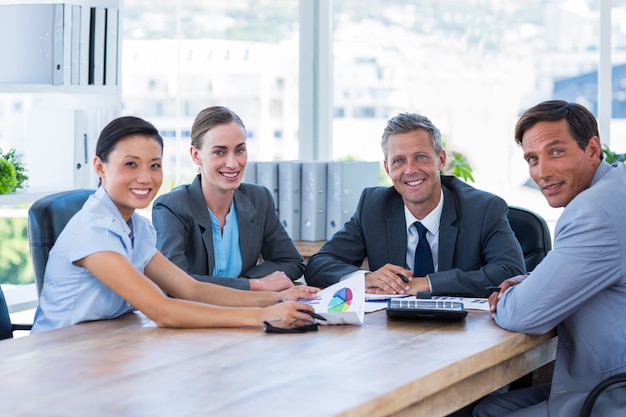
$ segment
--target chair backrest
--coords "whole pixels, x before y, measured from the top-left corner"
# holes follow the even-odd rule
[[[612,376],[608,377],[597,384],[587,396],[579,413],[579,417],[590,417],[595,403],[599,396],[606,390],[610,387],[617,384],[622,384],[626,383],[626,373],[620,373]],[[626,387],[622,386],[622,390]]]
[[[0,340],[11,338],[13,337],[12,329],[12,325],[9,314],[6,301],[1,286],[0,289]]]
[[[532,271],[541,261],[552,248],[551,236],[547,224],[543,218],[539,215],[530,210],[520,207],[510,206],[508,217],[510,225],[516,236],[522,248],[525,260],[527,271]]]
[[[43,197],[33,203],[28,212],[28,236],[30,247],[30,251],[38,294],[40,294],[43,286],[45,269],[49,253],[57,238],[67,223],[75,213],[79,211],[89,196],[94,193],[95,189],[78,189],[53,194]]]

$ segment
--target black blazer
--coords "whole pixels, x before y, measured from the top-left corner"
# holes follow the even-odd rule
[[[523,252],[507,220],[508,206],[504,200],[492,194],[478,190],[453,176],[441,176],[444,202],[439,231],[438,271],[429,275],[434,295],[452,295],[476,297],[484,297],[490,294],[483,289],[490,285],[498,285],[506,278],[525,273]],[[305,272],[305,279],[309,285],[325,287],[335,283],[347,274],[359,270],[366,257],[372,272],[389,263],[405,267],[407,242],[404,207],[401,195],[392,187],[373,187],[364,190],[353,217],[308,262]]]
[[[152,211],[152,219],[157,232],[157,248],[174,263],[198,280],[241,289],[250,289],[249,279],[236,279],[211,276],[215,264],[211,220],[201,187],[199,174],[191,184],[179,186],[156,199]],[[259,278],[276,271],[282,271],[293,280],[300,278],[304,270],[304,262],[302,256],[280,222],[270,192],[264,187],[243,182],[234,194],[234,201],[238,216],[240,234],[239,239],[242,255],[242,277]],[[257,264],[260,255],[264,260]]]

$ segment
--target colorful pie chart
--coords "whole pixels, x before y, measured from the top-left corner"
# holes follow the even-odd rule
[[[335,292],[332,298],[328,304],[328,312],[343,312],[349,309],[352,302],[353,296],[351,289],[345,287]]]

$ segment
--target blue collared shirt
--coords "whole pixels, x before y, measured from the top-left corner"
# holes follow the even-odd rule
[[[229,213],[226,216],[223,232],[220,229],[220,223],[209,208],[209,212],[212,223],[212,229],[215,263],[212,275],[218,277],[225,277],[238,278],[242,271],[242,257],[239,239],[239,223],[236,208],[233,200]]]
[[[45,273],[44,283],[38,306],[32,331],[34,333],[72,325],[85,321],[114,318],[133,309],[131,305],[105,285],[88,270],[72,263],[92,254],[105,251],[116,252],[126,257],[141,273],[156,253],[156,232],[148,220],[136,212],[132,214],[133,240],[129,236],[131,230],[104,189],[100,186],[97,191],[89,198],[83,207],[68,223],[58,238],[50,253]]]

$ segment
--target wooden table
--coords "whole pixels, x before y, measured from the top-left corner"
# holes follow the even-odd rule
[[[308,261],[309,258],[315,254],[316,254],[326,241],[324,240],[322,241],[295,241],[294,243],[299,252],[301,253],[304,259]]]
[[[256,328],[184,330],[159,328],[139,314],[129,314],[115,320],[87,323],[63,329],[0,342],[0,403],[4,412],[14,416],[285,416],[431,416],[444,415],[500,387],[552,360],[556,349],[556,335],[533,336],[505,331],[497,327],[486,312],[471,311],[464,322],[388,322],[384,310],[366,316],[364,326],[324,326],[317,332],[303,334],[269,335]]]

